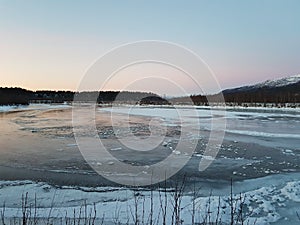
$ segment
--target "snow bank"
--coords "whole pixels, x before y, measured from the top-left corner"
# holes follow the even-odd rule
[[[139,219],[142,220],[142,211],[146,219],[151,213],[151,208],[153,205],[153,219],[162,220],[162,209],[167,198],[166,217],[167,221],[171,221],[174,204],[174,192],[170,189],[166,192],[156,190],[152,192],[148,190],[142,189],[131,190],[124,188],[102,187],[93,188],[85,187],[72,187],[68,186],[58,187],[54,187],[44,183],[38,183],[30,181],[2,181],[0,184],[0,202],[6,202],[5,216],[8,218],[22,217],[21,202],[21,196],[28,192],[28,204],[32,207],[34,203],[35,195],[37,204],[37,217],[42,218],[47,218],[51,212],[51,217],[59,218],[63,218],[68,214],[71,218],[75,210],[78,214],[85,207],[88,212],[93,211],[95,205],[99,220],[105,214],[105,221],[115,221],[116,217],[121,222],[133,222],[133,218],[132,214],[137,206],[139,214]],[[242,203],[244,210],[244,224],[253,224],[256,220],[256,224],[269,224],[278,221],[282,218],[285,218],[285,222],[292,221],[298,218],[289,218],[285,215],[279,215],[280,208],[284,208],[288,202],[300,203],[300,181],[290,181],[283,184],[272,185],[247,191],[241,194],[233,194],[232,198],[237,211]],[[193,192],[186,192],[183,196],[180,203],[180,217],[184,224],[191,224],[193,209],[195,209],[195,221],[200,223],[206,220],[214,221],[218,218],[224,223],[229,223],[231,218],[231,194],[217,196],[212,194],[211,196],[199,196],[194,198]]]

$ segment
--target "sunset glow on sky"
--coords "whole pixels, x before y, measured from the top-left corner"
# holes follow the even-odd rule
[[[184,46],[198,54],[209,66],[215,74],[222,89],[256,83],[262,81],[296,74],[300,73],[300,31],[299,27],[300,15],[300,0],[264,0],[242,1],[235,0],[223,1],[176,1],[82,1],[60,0],[48,1],[18,1],[0,0],[0,87],[21,87],[34,90],[75,90],[88,69],[96,59],[113,48],[126,43],[142,40],[160,40],[173,42]],[[164,88],[161,94],[177,94],[177,87],[153,80],[143,81],[132,86],[132,90],[143,90],[157,92]],[[145,73],[153,74],[151,68],[145,67],[135,71],[126,70],[120,73],[119,79],[114,79],[105,89],[110,90],[119,90],[126,80],[136,79],[145,68]],[[176,84],[180,83],[190,94],[200,92],[193,84],[178,75],[174,80]]]

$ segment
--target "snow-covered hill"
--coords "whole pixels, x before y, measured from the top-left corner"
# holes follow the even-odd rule
[[[253,85],[250,85],[237,88],[229,89],[226,90],[222,93],[231,93],[236,92],[249,91],[257,89],[266,88],[275,88],[282,87],[298,83],[299,81],[300,83],[300,74],[296,75],[295,75],[283,78],[272,80],[268,80],[264,82]]]
[[[296,83],[300,81],[300,74],[292,76],[291,76],[274,80],[268,80],[264,82],[260,83],[256,85],[253,85],[253,87],[280,87],[285,86]]]

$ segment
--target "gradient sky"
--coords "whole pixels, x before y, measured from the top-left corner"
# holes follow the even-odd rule
[[[110,0],[104,1],[40,0],[32,1],[0,0],[0,86],[18,86],[30,89],[76,90],[77,87],[89,66],[100,56],[112,48],[125,43],[147,39],[163,40],[178,43],[196,52],[210,67],[214,72],[222,88],[228,88],[296,74],[300,73],[300,0],[259,0],[237,1],[230,0],[222,1],[208,0],[180,1],[168,0],[148,1]],[[117,82],[110,85],[109,89],[119,89]],[[189,93],[197,93],[196,89],[190,88]],[[175,94],[171,91],[166,90],[166,94]]]

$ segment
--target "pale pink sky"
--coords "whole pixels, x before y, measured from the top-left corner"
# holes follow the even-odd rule
[[[300,60],[300,31],[299,26],[300,16],[298,12],[300,1],[247,1],[238,1],[230,0],[225,2],[213,1],[155,1],[151,2],[141,1],[92,1],[88,2],[79,0],[75,2],[69,1],[0,1],[0,86],[19,87],[30,89],[75,90],[86,72],[93,62],[103,54],[113,48],[124,43],[148,39],[170,41],[187,47],[199,55],[210,67],[214,72],[222,88],[228,88],[296,74],[300,72],[299,64]],[[164,86],[166,94],[174,94],[176,88],[166,84],[148,80],[132,87],[147,90],[157,91]],[[185,79],[174,80],[181,83],[190,94],[201,92]],[[124,82],[124,78],[114,80],[107,89],[118,89]],[[133,75],[123,75],[128,78]]]

